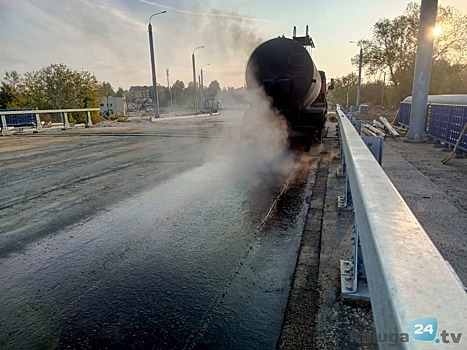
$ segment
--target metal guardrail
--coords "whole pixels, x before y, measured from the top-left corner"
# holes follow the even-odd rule
[[[16,108],[12,109],[0,109],[0,113],[5,112],[11,112],[22,111],[22,114],[13,114],[15,115],[6,114],[6,124],[10,126],[33,126],[36,124],[37,120],[32,108]],[[0,118],[0,128],[4,124]]]
[[[426,132],[429,138],[445,145],[453,147],[456,143],[464,126],[467,122],[467,106],[463,105],[450,105],[429,103],[427,110],[427,121]],[[398,121],[401,126],[409,127],[410,121],[411,102],[401,102],[398,115]],[[467,134],[464,134],[457,147],[457,151],[467,152]]]
[[[68,109],[46,110],[34,110],[32,111],[35,116],[35,122],[36,132],[41,129],[40,114],[49,114],[60,113],[62,118],[63,125],[63,129],[67,129],[71,127],[68,120],[68,113],[75,112],[87,112],[86,124],[86,128],[92,126],[91,115],[90,113],[93,111],[100,111],[100,108],[86,108],[84,109]],[[8,119],[16,116],[25,114],[24,110],[10,111],[12,110],[0,110],[0,119],[1,135],[9,135],[8,124]],[[14,122],[11,126],[15,126]]]
[[[355,217],[356,238],[354,242],[354,261],[343,267],[343,292],[359,294],[358,287],[359,280],[366,278],[378,337],[379,349],[440,349],[439,343],[453,345],[458,342],[456,349],[467,349],[467,298],[463,285],[451,267],[444,259],[431,241],[422,227],[376,160],[340,107],[337,107],[342,155],[345,159],[345,172],[349,183]]]

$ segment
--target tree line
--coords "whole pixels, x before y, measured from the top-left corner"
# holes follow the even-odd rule
[[[180,80],[176,80],[169,89],[167,86],[158,85],[158,93],[159,103],[161,107],[181,106],[188,107],[194,107],[194,101],[195,91],[193,82],[189,82],[186,87],[184,82]],[[219,95],[223,89],[222,90],[219,83],[217,80],[213,80],[208,86],[203,86],[202,90],[198,85],[197,94],[198,101],[201,101],[202,97],[215,97]],[[150,93],[150,97],[153,98],[153,91],[151,88]]]
[[[0,104],[4,108],[22,108],[29,107],[41,109],[82,108],[98,107],[100,99],[102,95],[102,87],[95,75],[87,71],[80,71],[72,70],[63,64],[53,64],[45,67],[38,71],[30,72],[21,75],[16,71],[5,72],[5,76],[0,87]]]
[[[408,4],[403,14],[391,20],[386,18],[380,20],[372,26],[372,39],[362,39],[358,43],[363,50],[363,56],[362,65],[367,82],[361,85],[361,102],[376,105],[381,104],[390,108],[396,108],[405,97],[412,95],[412,90],[420,12],[420,5],[414,2]],[[458,94],[467,92],[467,17],[451,6],[439,6],[437,17],[437,27],[439,31],[435,36],[433,58],[429,94]],[[330,101],[334,103],[354,105],[356,100],[358,75],[354,73],[346,75],[335,79],[335,88],[329,96]],[[358,68],[359,54],[352,58],[352,63]]]
[[[0,86],[0,108],[22,108],[55,109],[68,108],[72,109],[91,108],[98,108],[102,100],[107,96],[122,96],[129,92],[120,87],[115,91],[110,82],[99,81],[93,73],[83,70],[79,71],[73,70],[62,63],[54,63],[38,71],[28,72],[22,75],[15,71],[6,71]],[[184,107],[194,107],[194,82],[190,82],[186,87],[183,81],[178,80],[169,88],[158,84],[158,94],[160,106],[168,108],[173,106]],[[217,97],[222,98],[228,103],[245,103],[245,93],[243,88],[238,89],[232,88],[222,88],[217,80],[213,80],[208,86],[204,86],[202,90],[198,87],[197,92],[198,101],[201,101],[201,97]],[[77,121],[84,120],[85,115],[76,114]],[[153,99],[153,89],[150,88],[150,98]],[[94,116],[93,121],[98,118]]]

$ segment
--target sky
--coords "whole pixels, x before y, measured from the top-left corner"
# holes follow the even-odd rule
[[[0,0],[0,81],[4,76],[4,72],[14,70],[22,73],[39,70],[52,63],[63,63],[72,69],[90,71],[101,81],[110,82],[115,89],[119,87],[128,89],[133,85],[152,85],[148,32],[148,22],[152,14],[162,11],[168,11],[152,18],[156,63],[157,80],[159,84],[167,86],[166,69],[169,69],[170,86],[177,80],[181,80],[187,85],[192,79],[192,65],[191,56],[195,47],[206,46],[195,51],[197,73],[203,67],[205,85],[216,79],[222,87],[239,87],[244,85],[246,64],[251,53],[258,44],[269,39],[283,35],[291,38],[293,26],[297,26],[297,35],[304,35],[306,24],[316,47],[311,53],[318,70],[324,70],[328,78],[342,76],[357,70],[350,62],[351,58],[358,53],[358,46],[349,42],[371,37],[372,26],[381,18],[393,18],[403,13],[409,1],[403,0],[268,0],[35,0]],[[439,5],[446,6],[451,5],[467,15],[467,0],[438,0]]]

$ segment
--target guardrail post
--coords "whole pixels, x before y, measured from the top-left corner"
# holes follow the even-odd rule
[[[341,167],[337,169],[336,176],[340,178],[342,178],[346,177],[346,170],[345,157],[342,156],[342,151],[340,151],[340,155],[339,157],[335,157],[341,160]]]
[[[63,126],[62,130],[65,130],[71,128],[70,124],[69,124],[67,112],[62,112],[61,114],[62,118]]]
[[[353,118],[352,116],[351,122],[353,126],[354,126],[358,133],[359,134],[361,134],[362,122],[359,120],[353,119]]]
[[[354,229],[354,236],[352,239],[352,261],[344,260],[340,260],[341,276],[341,283],[342,297],[346,300],[359,300],[368,301],[370,300],[370,296],[363,258],[363,255],[360,242],[360,237],[358,228],[355,224]]]
[[[344,195],[342,195],[338,196],[338,206],[339,210],[348,211],[352,211],[353,209],[353,202],[351,193],[350,189],[350,185],[348,175],[346,175],[346,180],[344,191]]]
[[[33,133],[38,133],[40,129],[41,131],[42,129],[42,127],[40,118],[40,114],[36,113],[35,116],[36,120],[35,125],[35,131],[34,129]]]
[[[88,128],[92,126],[93,126],[92,120],[91,117],[91,113],[92,112],[88,111],[87,112],[86,124],[85,127]]]
[[[363,136],[362,138],[364,142],[380,165],[382,165],[383,148],[384,142],[384,138],[380,136]]]
[[[8,129],[6,121],[6,115],[2,114],[0,117],[1,117],[1,127],[2,125],[1,131],[1,135],[3,136],[7,136],[11,135],[11,134]]]
[[[344,152],[342,146],[342,141],[339,134],[338,135],[339,146],[339,150],[336,156],[336,159],[340,159],[341,161],[341,167],[337,169],[336,176],[340,178],[342,178],[346,177],[346,168]]]

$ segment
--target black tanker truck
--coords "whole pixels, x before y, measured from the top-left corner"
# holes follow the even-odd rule
[[[317,69],[306,47],[314,48],[313,41],[309,35],[307,26],[305,37],[297,37],[295,26],[293,38],[280,37],[269,40],[258,46],[250,56],[246,70],[246,81],[247,89],[251,90],[260,87],[271,98],[273,107],[285,118],[289,127],[289,143],[291,148],[301,148],[308,151],[312,143],[322,143],[327,110],[326,93],[326,77],[324,72]],[[333,90],[333,79],[329,88]],[[248,113],[255,113],[251,109]]]

